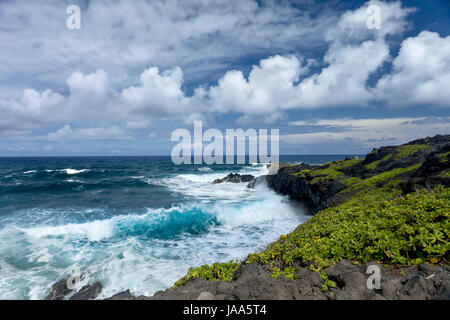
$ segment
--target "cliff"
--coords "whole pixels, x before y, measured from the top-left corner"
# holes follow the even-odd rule
[[[293,200],[303,203],[312,214],[326,208],[343,203],[356,193],[376,188],[381,188],[394,180],[404,194],[424,188],[430,189],[438,185],[443,185],[447,187],[450,185],[449,161],[450,153],[450,135],[443,136],[439,135],[432,138],[416,140],[400,146],[392,146],[375,149],[363,159],[350,159],[343,161],[338,161],[323,165],[313,166],[305,164],[293,165],[284,165],[280,167],[278,174],[269,176],[259,177],[256,183],[260,183],[265,180],[268,186],[280,194],[287,195]]]

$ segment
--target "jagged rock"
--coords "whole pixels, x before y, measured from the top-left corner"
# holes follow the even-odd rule
[[[204,291],[203,293],[202,291],[196,300],[214,300],[214,295],[212,293]]]
[[[73,291],[67,287],[67,279],[62,279],[52,285],[52,290],[49,295],[45,296],[45,300],[60,300],[65,299],[63,298]]]
[[[413,141],[399,147],[406,147],[410,145],[428,145],[426,148],[405,156],[397,157],[399,146],[381,147],[368,154],[365,159],[351,166],[337,169],[348,178],[366,179],[398,168],[405,168],[420,164],[419,168],[395,176],[396,180],[401,181],[399,186],[401,190],[405,194],[424,188],[430,189],[438,185],[450,186],[450,177],[441,173],[450,168],[449,154],[445,160],[441,156],[450,150],[450,135],[433,137]],[[281,194],[289,196],[290,199],[298,201],[305,205],[309,212],[313,214],[328,207],[341,204],[350,198],[354,192],[340,192],[349,187],[338,180],[326,179],[314,180],[313,170],[328,168],[327,166],[316,166],[304,164],[297,165],[282,165],[276,174],[259,177],[247,187],[253,187],[261,181],[266,181],[269,188]],[[372,169],[366,166],[376,161],[377,165]],[[382,185],[388,183],[390,179],[378,182]],[[302,175],[294,175],[302,171],[306,173]]]
[[[102,290],[102,286],[100,282],[96,282],[95,284],[89,285],[84,286],[77,292],[72,295],[68,300],[87,300],[96,298],[101,291]],[[70,295],[74,290],[67,287],[67,279],[63,279],[52,285],[52,290],[50,294],[45,297],[45,300],[62,300]]]
[[[95,284],[89,285],[84,286],[76,293],[69,298],[69,300],[86,300],[95,299],[102,290],[102,286],[100,282],[96,282]]]
[[[104,300],[134,300],[137,298],[131,294],[130,290],[126,290],[126,291],[121,292],[114,295]]]
[[[247,174],[241,175],[237,173],[232,173],[221,179],[217,179],[213,181],[213,184],[217,184],[226,182],[233,183],[251,182],[252,181],[256,178],[252,175]]]
[[[275,279],[270,276],[270,272],[266,266],[254,263],[250,264],[243,263],[235,272],[231,283],[225,282],[212,282],[199,278],[188,282],[185,286],[158,292],[152,297],[139,297],[154,300],[193,300],[201,296],[221,300],[323,300],[327,299],[340,300],[376,300],[441,299],[450,300],[450,266],[434,266],[425,264],[417,266],[412,266],[405,269],[386,268],[375,262],[371,262],[364,265],[354,265],[345,260],[322,270],[327,275],[329,280],[335,281],[338,287],[325,292],[321,289],[324,281],[319,278],[319,273],[299,266],[296,267],[297,280],[292,280],[281,276]],[[380,269],[381,289],[368,289],[367,280],[370,275],[366,273],[369,265],[377,265]],[[129,293],[122,297],[128,297]],[[120,297],[119,294],[113,297]]]

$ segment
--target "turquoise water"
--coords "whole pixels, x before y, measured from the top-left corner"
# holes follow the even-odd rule
[[[260,249],[308,219],[301,209],[292,205],[283,197],[272,192],[262,185],[255,189],[248,189],[245,184],[210,184],[214,180],[232,172],[260,175],[266,172],[265,166],[256,164],[240,165],[173,165],[168,157],[93,157],[89,158],[0,158],[0,299],[41,299],[46,296],[54,282],[69,275],[69,271],[75,266],[92,281],[101,281],[104,287],[100,299],[129,288],[134,294],[152,295],[155,291],[169,287],[192,266],[243,258],[250,252]],[[279,161],[296,163],[301,162],[317,164],[342,159],[346,156],[284,156]]]

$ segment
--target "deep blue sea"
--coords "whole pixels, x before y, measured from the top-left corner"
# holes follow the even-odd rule
[[[243,258],[249,253],[263,248],[282,234],[286,234],[308,218],[300,209],[262,185],[254,189],[246,188],[246,183],[238,184],[228,183],[213,185],[212,181],[233,172],[261,175],[266,172],[265,166],[256,164],[240,165],[173,165],[169,157],[79,157],[73,158],[0,158],[0,299],[42,299],[49,293],[52,284],[63,277],[67,277],[69,270],[76,266],[93,281],[101,281],[104,287],[100,299],[127,289],[138,295],[150,295],[159,290],[168,288],[191,267]],[[341,159],[346,156],[280,156],[282,162],[319,164]]]

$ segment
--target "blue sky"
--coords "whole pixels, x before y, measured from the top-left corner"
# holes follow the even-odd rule
[[[382,145],[399,144],[421,137],[450,133],[450,2],[446,0],[362,1],[319,1],[309,0],[287,1],[124,1],[67,1],[0,1],[0,156],[109,155],[168,155],[175,143],[170,141],[171,132],[178,128],[192,129],[193,120],[202,120],[205,128],[231,129],[244,128],[275,128],[280,130],[280,154],[362,154]],[[81,6],[81,30],[68,30],[66,8],[72,4]],[[369,5],[380,7],[380,29],[368,29]]]

